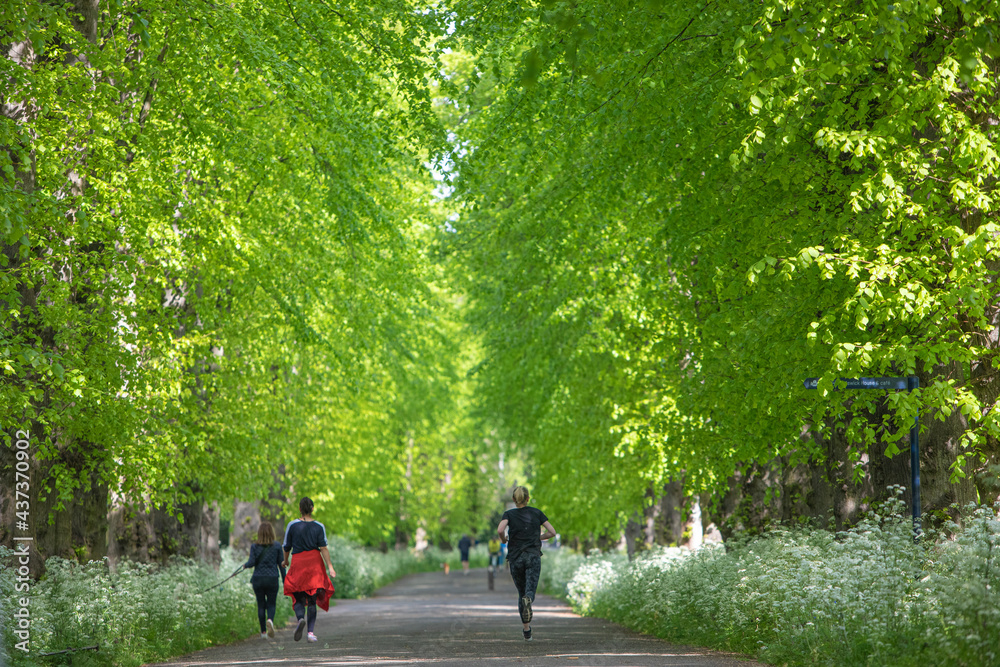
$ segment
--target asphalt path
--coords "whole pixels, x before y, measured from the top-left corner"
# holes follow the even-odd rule
[[[491,667],[510,664],[519,667],[719,667],[756,666],[761,664],[706,649],[678,646],[629,631],[605,620],[577,616],[560,600],[539,594],[534,604],[533,642],[523,640],[517,609],[517,593],[507,573],[497,575],[494,592],[488,590],[486,569],[478,569],[465,576],[460,572],[415,574],[405,577],[365,600],[338,600],[328,613],[320,609],[315,630],[319,642],[293,641],[293,626],[279,629],[274,639],[254,639],[194,653],[160,665],[195,667],[222,667],[266,662],[287,667],[401,667],[436,664],[445,667]],[[246,621],[256,627],[255,618]]]

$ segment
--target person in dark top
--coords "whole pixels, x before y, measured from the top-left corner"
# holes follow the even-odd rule
[[[460,552],[460,557],[463,569],[463,574],[468,576],[469,570],[469,552],[472,545],[472,541],[468,535],[464,534],[457,544]]]
[[[258,617],[262,639],[273,638],[275,633],[273,621],[275,614],[279,582],[285,578],[285,569],[282,565],[283,560],[282,545],[276,538],[272,525],[268,522],[261,522],[258,529],[257,542],[251,546],[249,557],[243,568],[255,570],[250,580],[257,602]]]
[[[510,572],[518,591],[519,599],[518,605],[523,627],[524,640],[532,641],[532,633],[530,622],[532,618],[532,607],[540,574],[541,562],[541,542],[556,536],[554,529],[544,513],[538,509],[527,505],[530,497],[526,488],[521,485],[514,489],[513,496],[516,508],[508,510],[503,514],[497,530],[501,542],[508,545],[508,552],[507,556]]]
[[[291,555],[291,565],[285,579],[284,594],[294,599],[293,607],[298,621],[294,636],[295,642],[300,640],[304,629],[308,626],[307,641],[312,642],[319,641],[314,632],[318,604],[324,611],[328,611],[334,588],[331,581],[336,575],[328,551],[325,526],[311,517],[314,505],[311,499],[303,497],[299,504],[301,518],[290,522],[286,528],[283,548],[285,556],[284,564],[288,565],[288,560]]]

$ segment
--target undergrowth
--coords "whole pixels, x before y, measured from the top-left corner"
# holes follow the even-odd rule
[[[15,593],[11,551],[0,546],[0,613],[3,619],[0,666],[9,661],[15,667],[54,665],[132,667],[259,635],[255,598],[247,570],[211,591],[200,592],[234,572],[246,559],[224,548],[219,569],[181,558],[163,566],[124,562],[111,574],[106,559],[82,564],[58,558],[47,559],[45,576],[30,586],[30,643],[27,655],[16,648],[10,621],[22,593]],[[459,554],[431,548],[418,556],[406,551],[384,553],[363,549],[335,536],[330,539],[330,555],[338,575],[334,581],[337,598],[366,597],[380,587],[409,573],[441,569],[444,562],[459,568]],[[274,623],[280,628],[293,616],[290,599],[280,594]],[[100,647],[98,651],[83,651],[70,655],[41,656],[45,653],[95,645]],[[472,566],[485,566],[488,558],[483,547],[471,551]]]
[[[995,511],[985,507],[968,507],[961,525],[953,524],[915,544],[902,504],[896,501],[847,532],[834,533],[820,530],[780,530],[747,542],[687,552],[676,549],[656,549],[630,562],[621,554],[556,554],[542,570],[545,589],[566,598],[582,614],[603,617],[674,642],[706,646],[753,655],[768,663],[794,665],[937,665],[1000,666],[1000,522]]]

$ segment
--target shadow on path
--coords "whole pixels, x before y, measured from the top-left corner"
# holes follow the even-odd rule
[[[316,626],[317,643],[294,642],[291,628],[279,629],[274,640],[253,639],[223,647],[207,649],[160,665],[219,667],[267,662],[285,667],[352,667],[438,664],[444,667],[489,667],[509,664],[518,667],[675,667],[679,666],[716,667],[754,666],[759,664],[705,649],[674,646],[651,637],[639,635],[607,621],[576,616],[564,603],[540,594],[534,605],[533,642],[523,641],[514,585],[504,572],[497,576],[495,592],[487,590],[487,574],[483,568],[467,574],[415,573],[379,590],[373,598],[362,600],[338,600],[328,613],[320,611]],[[256,618],[247,618],[248,627],[256,627]]]

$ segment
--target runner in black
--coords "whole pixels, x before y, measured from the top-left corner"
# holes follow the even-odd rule
[[[529,624],[532,618],[531,606],[534,600],[541,567],[541,542],[556,536],[554,529],[544,513],[539,509],[527,506],[530,497],[526,487],[520,486],[514,489],[513,498],[517,508],[505,511],[498,527],[498,532],[501,542],[508,544],[508,559],[510,572],[518,591],[519,599],[518,607],[523,625],[523,636],[529,642],[532,638],[532,632]]]
[[[464,575],[469,575],[469,552],[472,545],[472,539],[466,534],[464,534],[457,544],[460,552],[460,557]]]

